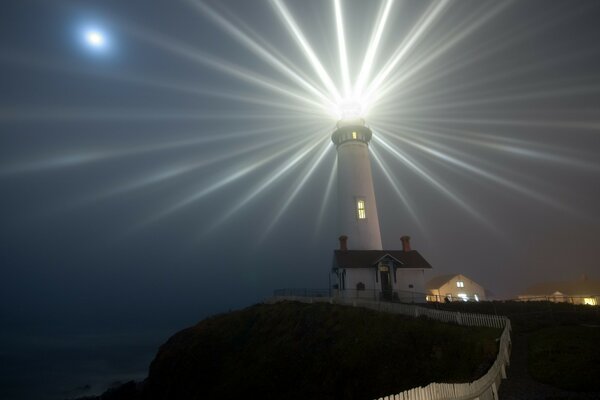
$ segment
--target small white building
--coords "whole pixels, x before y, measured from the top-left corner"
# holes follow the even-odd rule
[[[471,279],[462,274],[450,274],[435,277],[428,281],[426,286],[428,293],[427,300],[436,302],[455,301],[477,301],[486,300],[485,288]]]
[[[336,282],[334,286],[334,295],[343,297],[394,300],[421,303],[426,302],[425,277],[425,270],[431,270],[431,266],[418,251],[410,249],[410,237],[402,236],[403,250],[349,250],[346,244],[348,239],[344,236],[340,236],[340,249],[334,251],[332,273]]]

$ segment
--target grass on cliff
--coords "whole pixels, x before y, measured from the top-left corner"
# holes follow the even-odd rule
[[[544,301],[527,302],[507,301],[473,303],[465,302],[430,304],[429,307],[455,311],[506,315],[511,319],[513,330],[513,340],[527,340],[527,368],[531,377],[538,381],[559,388],[574,391],[600,391],[600,316],[600,306],[579,305],[566,303],[556,303]]]
[[[580,391],[593,390],[598,390],[600,373],[600,327],[580,326],[556,326],[541,329],[531,334],[528,340],[528,369],[534,379],[563,389]]]
[[[243,310],[212,317],[174,335],[160,349],[150,368],[149,375],[144,387],[144,399],[203,399],[207,398],[234,399],[249,396],[267,399],[371,399],[434,382],[464,382],[471,381],[483,375],[495,360],[500,329],[464,327],[422,319],[417,319],[346,306],[327,304],[306,304],[295,302],[282,302],[271,305],[256,305]]]

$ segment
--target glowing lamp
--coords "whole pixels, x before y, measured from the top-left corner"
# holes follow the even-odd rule
[[[359,101],[352,99],[348,100],[345,100],[340,103],[339,108],[339,112],[338,112],[340,119],[344,120],[348,120],[361,118],[362,114],[362,106]]]

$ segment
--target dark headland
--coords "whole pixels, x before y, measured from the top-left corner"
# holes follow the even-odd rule
[[[500,329],[464,327],[422,319],[417,319],[363,309],[331,304],[306,304],[286,301],[273,304],[258,304],[245,309],[211,317],[177,333],[161,346],[150,366],[147,379],[142,382],[130,382],[89,399],[111,400],[206,399],[238,399],[251,395],[266,399],[370,399],[395,393],[432,382],[462,382],[471,381],[483,375],[495,360]]]

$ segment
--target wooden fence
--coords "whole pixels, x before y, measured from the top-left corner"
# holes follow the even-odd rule
[[[497,400],[499,387],[502,379],[506,379],[506,367],[510,364],[511,341],[510,335],[511,327],[510,321],[507,317],[494,315],[463,313],[425,308],[418,305],[339,298],[290,296],[279,296],[271,299],[267,302],[275,302],[285,300],[292,300],[310,303],[321,302],[328,302],[334,304],[341,304],[416,317],[422,316],[434,320],[466,326],[477,326],[499,328],[503,328],[500,339],[498,356],[492,366],[483,377],[469,383],[431,383],[424,387],[418,387],[399,393],[379,398],[378,400],[438,400],[451,399],[468,400],[472,399],[483,400]]]

